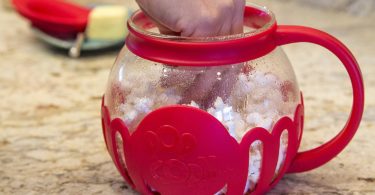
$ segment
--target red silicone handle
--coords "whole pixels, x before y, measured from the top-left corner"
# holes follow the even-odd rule
[[[353,103],[351,112],[348,121],[340,133],[335,137],[326,143],[314,149],[307,151],[298,153],[288,171],[289,172],[301,172],[310,170],[318,167],[328,162],[342,151],[347,145],[353,137],[357,130],[362,117],[364,106],[364,88],[363,81],[360,69],[356,60],[347,47],[335,38],[324,32],[311,28],[299,26],[278,26],[276,33],[277,44],[282,45],[299,42],[307,42],[316,44],[325,47],[338,57],[345,67],[349,75],[352,84],[353,94]]]

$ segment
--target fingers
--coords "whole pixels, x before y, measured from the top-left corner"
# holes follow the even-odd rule
[[[178,0],[136,0],[136,1],[143,12],[144,13],[155,22],[156,26],[159,28],[161,33],[174,34],[179,35],[181,31],[178,24],[180,19],[187,17],[186,12],[183,8],[187,8],[189,10],[197,10],[194,8],[198,7],[193,2],[200,2],[195,0],[193,1],[185,1],[181,2]]]
[[[158,19],[150,16],[148,12],[140,5],[141,6],[139,6],[141,10],[142,10],[144,14],[150,18],[158,29],[161,34],[170,35],[179,35],[179,33],[172,30],[167,27],[158,21]]]
[[[213,99],[208,97],[211,93],[216,82],[221,79],[221,75],[222,75],[224,71],[223,71],[222,67],[212,67],[205,70],[204,73],[197,75],[192,85],[190,85],[184,93],[183,98],[180,103],[185,104],[190,104],[192,100],[204,108],[206,104],[207,105],[211,103],[212,102],[206,102],[211,99]]]
[[[231,34],[236,34],[243,33],[243,21],[245,6],[246,3],[245,0],[233,0],[234,2],[235,9],[233,17],[231,23]]]
[[[221,21],[222,22],[220,30],[216,34],[216,36],[220,36],[231,35],[232,33],[232,23],[234,12],[233,14],[234,7],[230,7],[232,8],[228,8],[226,9],[230,9],[228,13],[224,12]]]
[[[236,33],[240,33],[242,29],[244,7],[245,5],[245,0],[192,0],[188,1],[172,0],[137,0],[137,2],[141,8],[149,17],[153,19],[161,31],[161,33],[166,33],[171,34],[171,32],[177,33],[181,33],[181,36],[192,37],[203,37],[225,35]]]
[[[222,94],[218,94],[214,92],[215,86],[217,86],[224,89],[226,94],[230,94],[229,90],[233,88],[230,83],[230,76],[228,75],[225,82],[226,84],[222,86],[217,83],[224,83],[221,80],[223,75],[226,72],[224,67],[208,67],[204,73],[197,75],[192,85],[188,87],[184,94],[184,96],[181,103],[191,103],[189,102],[194,101],[202,107],[207,108],[215,101],[217,96]],[[234,15],[235,6],[232,0],[225,0],[217,7],[211,8],[206,10],[202,14],[201,18],[205,18],[194,30],[190,31],[188,28],[183,30],[181,34],[183,36],[199,37],[218,36],[222,36],[231,34],[232,30],[232,23]],[[231,75],[235,77],[232,73]]]
[[[136,0],[144,12],[152,18],[162,34],[179,34],[186,37],[204,37],[223,36],[233,34],[242,33],[243,25],[243,16],[245,0],[192,0],[188,1],[174,0]],[[170,70],[163,73],[161,80],[162,87],[178,87],[184,91],[181,103],[190,103],[192,100],[199,104],[208,106],[219,96],[225,100],[231,92],[235,83],[239,70],[241,66],[234,66],[228,69],[229,66],[211,67],[205,69],[203,73],[198,71],[186,70],[176,68],[176,71]]]
[[[216,36],[227,35],[231,34],[232,21],[236,7],[235,6],[233,0],[200,0],[202,6],[196,16],[188,16],[180,21],[181,33],[182,36],[193,37],[211,37]]]
[[[243,63],[239,64],[231,65],[216,67],[212,67],[208,68],[202,73],[196,76],[194,82],[184,91],[183,98],[180,103],[185,104],[190,104],[192,100],[202,108],[206,109],[212,106],[218,97],[225,101],[229,98],[235,85],[237,81],[238,76],[243,67]]]
[[[243,66],[241,62],[241,64],[229,65],[222,68],[226,70],[222,73],[221,80],[216,83],[213,91],[217,92],[212,94],[208,97],[212,99],[207,101],[213,103],[217,97],[221,97],[224,101],[228,99],[236,83],[238,74],[239,74]],[[245,0],[233,0],[233,5],[234,5],[232,13],[232,17],[228,17],[226,23],[229,26],[222,28],[221,35],[236,34],[243,33],[243,17],[245,4]]]
[[[180,89],[180,90],[184,90],[190,85],[194,82],[195,78],[199,73],[199,71],[194,67],[178,67],[166,65],[163,69],[162,75],[160,79],[161,85],[162,87],[166,88],[170,88],[174,87]]]
[[[228,99],[237,81],[237,78],[239,74],[242,69],[243,65],[241,64],[236,64],[234,65],[228,65],[226,68],[226,70],[222,76],[221,81],[216,83],[215,90],[216,92],[217,90],[217,94],[211,96],[221,97],[224,101]],[[217,99],[213,100],[214,101]]]
[[[181,33],[177,32],[171,30],[163,25],[156,21],[154,21],[154,22],[156,26],[159,30],[160,33],[166,35],[172,35],[179,36],[180,34]]]
[[[182,103],[189,103],[194,101],[204,108],[210,107],[216,101],[217,97],[221,97],[224,101],[229,97],[237,79],[237,77],[242,68],[241,63],[233,66],[217,67],[210,67],[205,70],[205,72],[197,76],[192,84],[185,92]],[[201,23],[203,26],[194,30],[195,31],[190,32],[185,29],[182,33],[182,35],[195,37],[214,36],[219,36],[242,33],[243,31],[243,18],[245,2],[244,0],[232,0],[226,4],[222,5],[220,11],[215,18],[211,18],[211,21],[206,21]],[[217,29],[215,33],[213,29]]]

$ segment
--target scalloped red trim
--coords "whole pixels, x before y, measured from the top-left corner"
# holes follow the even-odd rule
[[[279,119],[270,133],[265,129],[258,127],[248,131],[239,143],[231,136],[223,125],[215,118],[205,111],[192,107],[180,105],[168,106],[155,110],[147,115],[138,126],[134,133],[130,134],[125,124],[121,119],[117,118],[110,121],[110,116],[107,107],[102,103],[102,119],[103,133],[108,151],[117,168],[126,181],[135,189],[143,194],[152,194],[150,185],[162,194],[213,194],[227,185],[227,195],[243,194],[247,179],[250,146],[254,141],[259,140],[263,142],[262,166],[259,180],[252,194],[261,194],[267,191],[277,183],[287,171],[298,150],[302,134],[304,109],[303,102],[296,108],[294,119],[283,117]],[[276,177],[275,175],[281,135],[284,130],[288,131],[288,144],[285,160]],[[125,159],[121,159],[119,154],[115,136],[117,132],[121,134]]]

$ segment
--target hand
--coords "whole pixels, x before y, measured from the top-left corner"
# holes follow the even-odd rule
[[[179,34],[180,36],[191,37],[206,37],[242,33],[243,27],[243,18],[245,2],[244,0],[136,0],[142,10],[155,21],[161,32],[167,34]]]
[[[170,34],[188,37],[205,37],[220,36],[243,33],[243,17],[245,4],[245,0],[136,0],[143,11],[155,22],[161,33],[166,34]],[[216,97],[220,97],[225,101],[229,95],[236,81],[236,77],[243,66],[237,65],[229,66],[202,68],[203,71],[192,71],[183,67],[173,67],[175,71],[166,72],[162,80],[165,86],[177,86],[186,85],[188,79],[193,80],[188,86],[184,86],[183,98],[180,103],[188,104],[192,101],[194,101],[204,108],[208,108],[216,99]],[[218,91],[222,92],[220,94],[214,93]]]

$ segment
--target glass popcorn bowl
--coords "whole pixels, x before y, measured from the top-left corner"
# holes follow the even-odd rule
[[[317,167],[327,162],[343,150],[357,130],[363,110],[363,82],[358,65],[351,53],[337,40],[326,33],[306,27],[277,25],[274,15],[266,8],[251,4],[245,7],[244,34],[217,37],[195,38],[161,35],[150,19],[141,11],[135,12],[128,22],[129,33],[126,44],[118,56],[111,71],[102,106],[102,116],[103,132],[108,150],[117,168],[126,181],[136,190],[144,194],[225,194],[264,193],[277,183],[285,173],[306,171]],[[298,153],[302,135],[304,106],[302,94],[299,88],[292,66],[280,46],[295,42],[311,42],[327,48],[339,57],[348,71],[353,85],[353,108],[348,122],[340,134],[324,145],[309,151]]]

